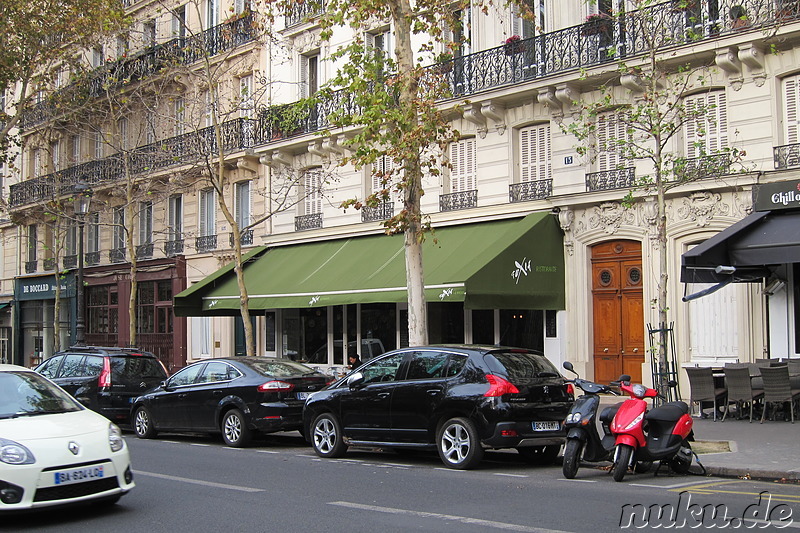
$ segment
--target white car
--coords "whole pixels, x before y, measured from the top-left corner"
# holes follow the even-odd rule
[[[117,426],[104,417],[84,407],[62,389],[41,375],[23,367],[12,365],[0,365],[0,512],[94,501],[105,504],[112,504],[134,487],[128,449]]]

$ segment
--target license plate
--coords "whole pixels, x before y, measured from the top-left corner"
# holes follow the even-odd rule
[[[55,485],[63,485],[86,482],[102,478],[104,477],[104,465],[98,465],[96,466],[86,467],[54,472],[54,481]]]
[[[560,429],[560,423],[556,421],[546,421],[542,422],[533,422],[532,427],[533,431],[555,431]]]
[[[296,398],[299,400],[306,400],[308,397],[310,393],[306,392],[297,392],[296,394]]]

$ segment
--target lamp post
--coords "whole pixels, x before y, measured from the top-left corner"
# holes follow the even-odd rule
[[[78,267],[76,285],[76,324],[75,345],[80,346],[85,345],[84,336],[85,326],[84,311],[85,307],[84,294],[83,272],[84,268],[84,230],[85,218],[89,210],[89,206],[91,199],[92,191],[88,184],[83,179],[79,179],[78,183],[74,186],[73,193],[74,205],[73,203],[74,212],[78,220],[78,227],[79,231],[78,242]]]

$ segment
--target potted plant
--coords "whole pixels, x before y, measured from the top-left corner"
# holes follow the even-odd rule
[[[525,47],[519,35],[513,35],[506,39],[503,43],[505,55],[510,56],[524,51]]]
[[[743,6],[739,5],[735,5],[730,8],[729,14],[731,21],[731,27],[734,29],[739,29],[744,28],[750,25],[750,22],[748,18],[745,10]]]
[[[582,35],[588,36],[592,35],[605,34],[610,32],[613,19],[611,15],[607,13],[598,13],[587,16],[584,23],[581,31]]]

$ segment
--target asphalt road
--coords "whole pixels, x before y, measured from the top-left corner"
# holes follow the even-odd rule
[[[673,524],[673,529],[687,529],[693,525],[724,525],[755,530],[775,529],[800,531],[800,486],[794,485],[690,476],[632,475],[616,484],[602,468],[582,468],[575,480],[564,480],[559,466],[535,467],[524,464],[514,451],[489,452],[478,470],[457,471],[444,468],[435,454],[402,455],[391,451],[350,450],[343,460],[320,460],[295,432],[270,436],[248,449],[226,448],[218,438],[199,436],[160,436],[158,440],[142,441],[128,434],[126,438],[132,455],[137,487],[112,508],[99,509],[88,507],[42,511],[25,515],[0,517],[0,530],[71,532],[117,531],[158,533],[209,532],[396,532],[419,531],[441,532],[542,531],[619,531],[621,524],[632,530]],[[771,512],[772,525],[763,522]],[[711,506],[718,506],[715,518]]]

